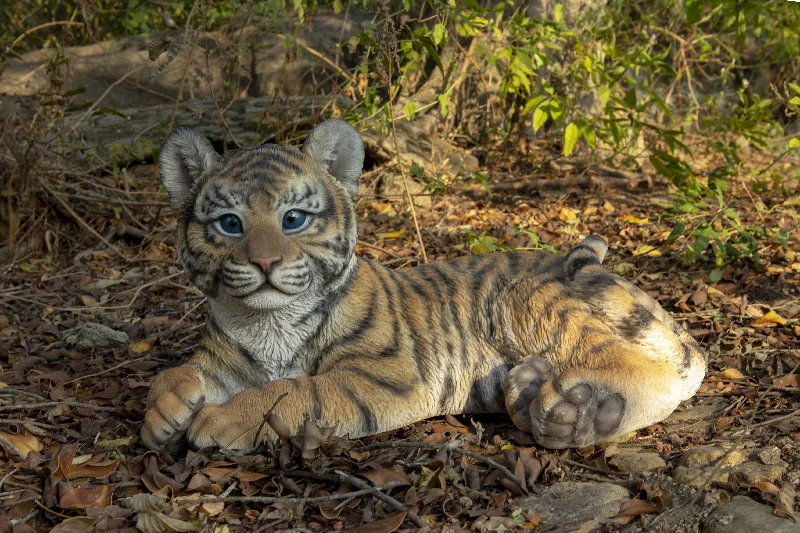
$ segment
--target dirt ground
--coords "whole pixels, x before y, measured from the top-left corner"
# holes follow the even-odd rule
[[[190,451],[172,456],[147,451],[138,438],[148,386],[157,373],[191,355],[203,330],[204,298],[175,265],[174,219],[157,184],[157,168],[151,164],[127,168],[124,187],[110,174],[92,185],[118,203],[104,205],[78,194],[62,197],[75,216],[49,195],[53,213],[38,221],[47,248],[4,267],[0,276],[0,434],[4,457],[0,463],[0,530],[33,531],[155,531],[327,531],[388,532],[396,529],[440,531],[800,531],[792,516],[800,474],[800,240],[795,202],[761,196],[769,215],[758,215],[745,188],[732,181],[734,203],[753,223],[788,231],[788,247],[765,237],[759,265],[746,261],[723,267],[721,281],[710,282],[711,263],[684,265],[681,252],[686,241],[667,242],[673,225],[665,219],[670,191],[659,183],[639,190],[602,187],[602,175],[591,188],[489,194],[478,184],[413,197],[423,242],[429,261],[498,248],[548,247],[563,252],[588,234],[602,235],[610,244],[606,268],[634,280],[684,324],[708,353],[708,375],[699,393],[665,421],[645,429],[623,441],[556,453],[536,446],[530,436],[516,430],[505,415],[437,418],[356,442],[332,438],[314,426],[282,448],[239,457],[216,450]],[[357,205],[361,240],[356,253],[398,268],[413,267],[422,259],[412,218],[402,195],[376,194],[374,183],[397,175],[393,168],[378,166],[366,171]],[[520,163],[494,160],[479,154],[490,183],[502,175],[523,178],[533,170]]]

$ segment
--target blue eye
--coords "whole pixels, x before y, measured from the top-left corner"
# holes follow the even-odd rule
[[[290,232],[300,230],[306,225],[308,217],[305,212],[298,210],[290,210],[285,213],[282,223],[282,230]]]
[[[236,236],[242,235],[242,224],[240,218],[232,214],[227,214],[220,217],[217,221],[217,226],[222,233],[227,235]]]

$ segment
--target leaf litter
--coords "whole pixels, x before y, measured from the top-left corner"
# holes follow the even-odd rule
[[[724,266],[712,275],[710,265],[683,265],[680,242],[670,242],[671,226],[660,220],[657,193],[601,193],[574,191],[558,196],[479,195],[455,190],[431,197],[431,206],[417,213],[430,260],[493,250],[541,248],[563,252],[590,233],[609,240],[608,269],[631,279],[673,313],[709,354],[709,373],[698,394],[669,418],[619,442],[555,452],[537,447],[530,436],[515,429],[506,415],[450,416],[420,422],[392,432],[356,441],[332,436],[330,429],[307,423],[301,435],[287,437],[277,450],[263,446],[246,457],[214,450],[188,451],[172,456],[146,450],[138,438],[148,387],[157,373],[192,354],[203,329],[204,299],[174,264],[175,246],[167,243],[172,217],[149,207],[124,212],[123,224],[151,224],[163,240],[139,244],[110,237],[127,261],[85,235],[73,236],[60,255],[32,257],[4,269],[0,280],[0,454],[0,529],[18,532],[137,531],[277,531],[293,527],[317,531],[389,532],[398,530],[457,531],[529,531],[549,529],[548,518],[523,504],[564,483],[625,487],[628,497],[603,518],[603,529],[634,531],[649,524],[669,524],[670,516],[694,505],[718,506],[743,493],[792,521],[798,501],[794,488],[800,481],[800,304],[797,225],[789,227],[789,248],[766,246],[761,266],[745,263]],[[418,265],[421,253],[410,214],[402,201],[369,194],[357,202],[361,238],[356,253],[394,267]],[[709,449],[744,449],[740,463],[717,467]],[[130,191],[149,190],[152,184],[149,171],[131,175]],[[86,204],[87,221],[101,231],[110,221]],[[701,474],[698,488],[674,481],[692,468]],[[79,341],[90,329],[92,335],[89,349]]]

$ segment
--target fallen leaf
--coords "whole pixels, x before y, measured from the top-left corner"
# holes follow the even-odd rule
[[[87,461],[77,465],[73,463],[66,477],[68,480],[85,477],[99,479],[103,479],[107,477],[116,470],[121,461],[109,459],[103,454],[98,454]]]
[[[224,502],[209,502],[201,504],[202,509],[210,516],[215,516],[219,514],[224,510],[225,504]]]
[[[603,209],[609,213],[613,213],[615,210],[615,209],[612,204],[608,201],[605,201],[603,205]]]
[[[78,516],[80,517],[71,517],[66,519],[58,524],[52,529],[51,528],[50,533],[88,533],[94,531],[94,527],[97,522],[99,522],[100,518],[94,517]]]
[[[633,215],[627,214],[629,215],[624,215],[620,218],[623,222],[627,222],[632,224],[639,225],[647,224],[650,220],[647,218],[640,218]]]
[[[86,295],[81,295],[80,298],[84,306],[91,307],[96,307],[100,305],[98,301],[94,298],[90,296]]]
[[[640,256],[644,255],[653,256],[662,256],[661,251],[657,247],[650,245],[641,245],[634,250],[633,253],[634,256]]]
[[[345,530],[352,533],[391,533],[400,527],[405,519],[407,513],[403,512],[401,513],[394,513],[381,520],[374,521]]]
[[[387,240],[397,239],[403,237],[405,234],[405,230],[398,230],[400,231],[379,234],[379,235],[382,239]]]
[[[786,325],[786,320],[780,316],[773,310],[769,310],[760,318],[751,323],[751,326],[756,327],[774,327],[779,325],[782,326]]]
[[[738,370],[734,368],[727,368],[717,374],[717,377],[724,379],[744,379],[747,377],[743,373]]]
[[[0,437],[1,437],[11,443],[26,458],[31,451],[39,452],[43,450],[43,446],[36,436],[26,431],[24,434],[17,434],[5,432],[0,432]]]
[[[620,517],[628,516],[633,517],[648,514],[655,514],[660,512],[659,506],[658,506],[652,502],[649,502],[635,498],[622,504],[622,505],[617,516]]]
[[[129,350],[134,354],[144,354],[152,350],[154,343],[156,339],[155,338],[151,339],[148,339],[136,341],[129,344]]]
[[[376,486],[383,485],[390,482],[395,481],[410,485],[411,483],[409,479],[399,466],[396,465],[389,468],[380,468],[361,473],[361,475],[369,480]]]
[[[577,223],[577,213],[569,208],[561,208],[558,218],[561,221],[571,224]]]
[[[784,387],[796,387],[800,388],[800,375],[796,374],[788,374],[777,378],[773,378],[773,384],[777,386]]]
[[[104,485],[88,488],[81,487],[75,488],[69,491],[62,496],[59,502],[60,507],[66,509],[82,510],[91,507],[106,507],[111,505],[112,497],[116,484]]]

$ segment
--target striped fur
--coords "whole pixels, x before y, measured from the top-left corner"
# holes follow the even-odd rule
[[[695,342],[655,301],[632,284],[603,270],[601,263],[608,245],[600,238],[590,237],[563,256],[541,252],[519,252],[472,256],[396,271],[353,255],[357,237],[352,161],[334,160],[353,151],[336,146],[338,136],[327,136],[320,145],[297,148],[266,145],[231,151],[216,157],[197,139],[167,141],[162,152],[162,179],[178,212],[179,258],[190,278],[208,295],[209,310],[205,334],[194,356],[187,363],[159,374],[151,388],[142,438],[149,447],[160,450],[175,445],[185,433],[194,446],[216,445],[242,449],[277,437],[260,421],[284,393],[275,411],[296,432],[307,417],[335,426],[337,434],[355,437],[379,433],[439,414],[508,412],[519,428],[530,431],[541,445],[557,448],[580,446],[626,433],[659,421],[697,390],[705,373],[705,357]],[[283,234],[280,221],[289,208],[314,213],[307,227],[296,234]],[[239,239],[215,231],[215,221],[228,212],[238,214],[245,230]],[[273,256],[282,258],[266,274],[249,259]],[[354,133],[339,123],[333,129],[352,144]]]

